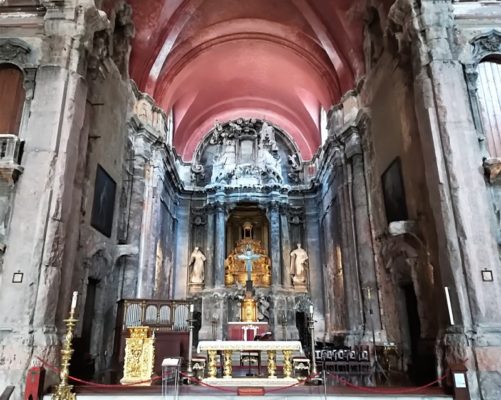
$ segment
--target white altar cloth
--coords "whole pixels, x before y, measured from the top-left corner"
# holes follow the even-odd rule
[[[301,342],[297,341],[200,341],[197,348],[197,352],[212,350],[221,351],[227,350],[234,351],[288,351],[286,350],[303,352],[302,349]]]

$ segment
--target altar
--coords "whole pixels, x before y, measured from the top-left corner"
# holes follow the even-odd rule
[[[214,379],[217,375],[217,366],[216,359],[218,352],[222,352],[224,357],[223,368],[223,379],[232,379],[232,358],[233,352],[246,352],[250,351],[259,352],[266,351],[268,358],[268,379],[288,380],[292,379],[292,356],[293,352],[303,353],[302,347],[300,341],[237,341],[231,340],[229,341],[202,341],[198,343],[197,352],[207,351],[208,357],[208,378]],[[277,378],[276,373],[276,355],[277,351],[281,351],[284,357],[283,374],[283,378]]]

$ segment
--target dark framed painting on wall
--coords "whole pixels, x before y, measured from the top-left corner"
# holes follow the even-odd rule
[[[116,190],[116,183],[106,171],[98,163],[96,174],[94,193],[93,204],[91,218],[91,226],[92,226],[107,237],[111,237],[113,222],[114,207]]]
[[[385,210],[388,223],[395,221],[408,220],[408,214],[405,193],[403,182],[401,164],[400,158],[398,157],[392,161],[386,170],[382,173],[382,185],[384,200]]]

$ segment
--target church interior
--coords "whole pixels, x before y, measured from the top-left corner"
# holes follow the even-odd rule
[[[279,376],[287,382],[306,368],[306,375],[336,366],[347,350],[357,370],[355,382],[373,386],[381,383],[373,373],[379,367],[387,385],[418,387],[460,370],[465,382],[446,380],[442,383],[468,393],[470,399],[497,400],[501,399],[501,58],[501,1],[407,0],[0,0],[0,390],[14,386],[12,399],[23,399],[28,371],[41,363],[62,367],[60,354],[68,335],[68,311],[75,319],[69,375],[105,384],[132,383],[141,363],[148,366],[146,376],[161,374],[163,359],[180,359],[190,375],[215,383],[252,370],[255,379]],[[139,340],[152,351],[142,360],[131,346]],[[59,382],[57,374],[45,374],[45,390]]]

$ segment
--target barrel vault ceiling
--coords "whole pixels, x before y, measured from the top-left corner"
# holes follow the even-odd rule
[[[174,110],[174,146],[185,161],[190,160],[198,143],[213,126],[216,120],[223,121],[240,117],[262,118],[277,125],[290,134],[298,146],[304,159],[311,159],[320,144],[319,124],[321,108],[327,109],[349,90],[363,73],[363,30],[365,1],[342,0],[128,0],[132,7],[136,31],[131,55],[130,72],[140,89],[150,94],[164,110]]]

